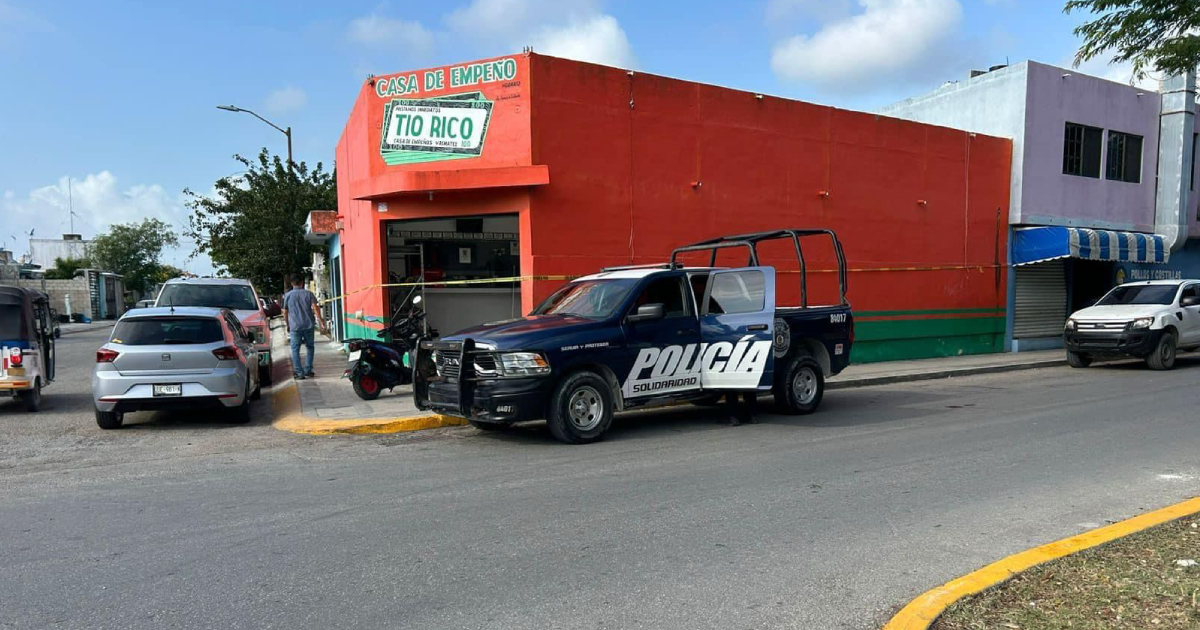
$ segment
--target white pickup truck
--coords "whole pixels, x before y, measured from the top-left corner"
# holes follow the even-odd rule
[[[1067,321],[1064,336],[1068,362],[1073,367],[1087,367],[1096,356],[1130,356],[1145,359],[1149,367],[1156,370],[1172,369],[1178,351],[1200,349],[1200,280],[1160,280],[1122,284],[1112,289],[1094,305],[1073,313]]]

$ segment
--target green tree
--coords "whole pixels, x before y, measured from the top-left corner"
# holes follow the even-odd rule
[[[139,223],[114,224],[107,233],[96,237],[91,244],[91,258],[97,268],[122,274],[127,289],[143,293],[154,284],[156,275],[162,267],[160,260],[163,249],[179,244],[174,227],[156,218],[148,218]]]
[[[1084,40],[1075,56],[1075,66],[1112,50],[1111,62],[1132,64],[1134,75],[1142,80],[1148,71],[1158,71],[1170,75],[1179,74],[1200,65],[1200,0],[1068,0],[1063,12],[1090,11],[1094,18],[1075,28],[1074,32]]]
[[[44,276],[47,279],[64,279],[68,280],[74,278],[78,270],[88,268],[91,264],[89,259],[85,258],[77,258],[69,257],[65,259],[60,257],[55,259],[55,266],[45,271]]]
[[[335,208],[337,203],[335,175],[324,171],[320,162],[311,170],[304,162],[296,163],[290,171],[284,161],[263,149],[255,162],[236,154],[234,158],[247,169],[242,175],[218,179],[215,185],[216,197],[210,198],[185,189],[192,212],[187,233],[196,243],[196,254],[205,253],[230,276],[248,279],[262,292],[282,291],[285,287],[285,277],[311,264],[311,253],[316,249],[304,240],[304,225],[309,211]]]
[[[159,266],[152,278],[153,284],[161,284],[171,279],[188,276],[188,272],[168,264],[164,264]]]

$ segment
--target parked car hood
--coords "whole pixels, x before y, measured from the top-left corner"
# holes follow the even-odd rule
[[[232,311],[238,319],[244,326],[259,325],[263,325],[265,320],[262,310],[255,309],[257,310],[234,310]]]
[[[1148,304],[1140,305],[1106,305],[1094,306],[1080,310],[1071,315],[1071,318],[1080,321],[1127,321],[1141,317],[1153,317],[1165,309],[1170,309],[1170,305]]]
[[[552,341],[564,335],[580,332],[601,326],[602,322],[577,316],[555,314],[529,316],[518,319],[487,323],[465,329],[443,339],[450,341],[459,340],[468,338],[493,345],[498,349],[540,349],[548,345],[556,345]]]

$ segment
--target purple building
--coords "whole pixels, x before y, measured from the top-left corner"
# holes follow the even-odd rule
[[[1166,78],[1160,91],[1142,89],[1035,62],[1029,61],[979,72],[962,82],[949,82],[933,92],[886,107],[881,114],[1013,139],[1013,149],[1009,217],[1011,228],[1006,348],[1016,351],[1060,347],[1067,314],[1091,303],[1117,282],[1142,276],[1200,276],[1200,240],[1188,246],[1188,238],[1200,238],[1196,188],[1196,83],[1194,74]]]

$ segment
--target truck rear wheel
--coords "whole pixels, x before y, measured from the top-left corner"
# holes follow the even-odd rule
[[[611,425],[613,417],[613,407],[612,394],[607,381],[595,373],[584,371],[569,375],[558,384],[550,399],[547,422],[552,435],[561,442],[572,444],[590,443],[599,440]]]
[[[824,377],[822,368],[816,360],[809,356],[796,356],[787,363],[774,388],[775,399],[785,413],[796,415],[812,414],[818,408],[823,397],[824,385]]]

